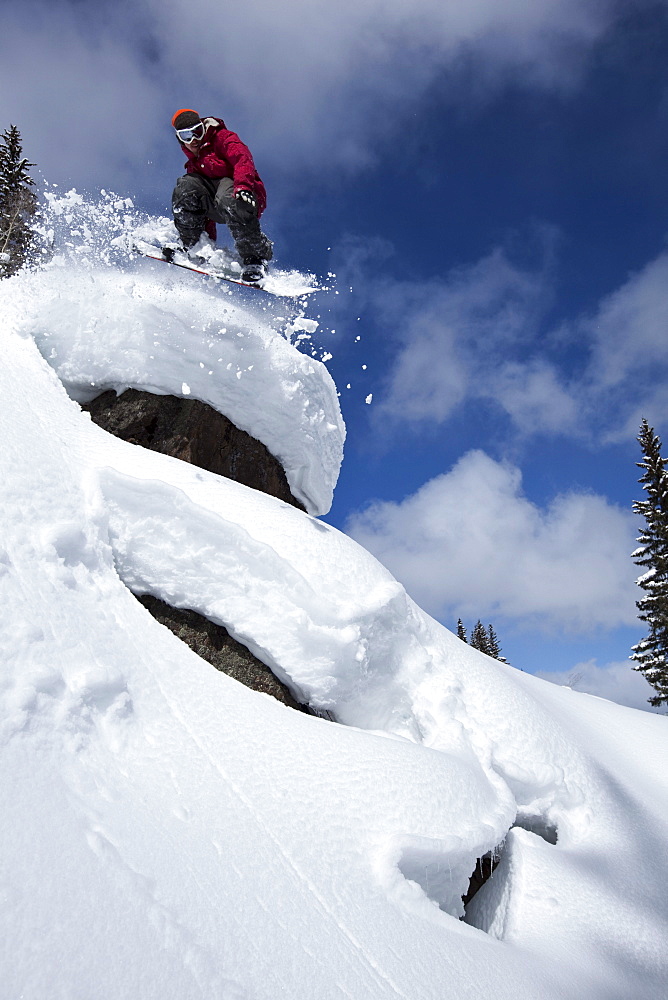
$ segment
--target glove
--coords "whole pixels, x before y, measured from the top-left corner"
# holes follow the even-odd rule
[[[257,217],[257,203],[254,195],[251,191],[245,190],[240,190],[235,192],[236,206],[236,214],[242,220],[249,220]]]

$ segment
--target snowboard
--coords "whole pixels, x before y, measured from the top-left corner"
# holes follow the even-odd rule
[[[242,279],[242,266],[221,248],[208,248],[207,256],[190,255],[183,250],[155,245],[136,238],[134,244],[135,251],[145,257],[159,261],[212,278],[238,285],[263,291],[279,297],[297,297],[315,292],[318,288],[313,275],[303,275],[298,272],[286,272],[270,269],[258,282],[249,282]]]

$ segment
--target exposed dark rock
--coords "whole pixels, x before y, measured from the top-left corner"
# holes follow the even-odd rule
[[[231,636],[224,626],[212,622],[195,611],[177,609],[150,595],[142,595],[137,598],[150,613],[201,657],[215,667],[253,690],[269,694],[289,707],[308,712],[307,708],[297,702],[283,683],[247,648]]]
[[[283,467],[262,443],[234,425],[230,420],[202,401],[166,395],[158,395],[142,390],[128,389],[118,396],[114,390],[108,390],[83,406],[95,423],[121,439],[180,459],[278,498],[303,510],[303,505],[291,495]]]
[[[486,883],[501,860],[502,845],[496,850],[485,855],[477,861],[476,866],[470,878],[468,891],[462,898],[465,907],[482,886]]]

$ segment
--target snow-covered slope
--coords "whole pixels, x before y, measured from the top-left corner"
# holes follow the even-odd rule
[[[668,911],[663,863],[668,835],[667,720],[559,688],[483,657],[420,611],[385,569],[349,538],[289,505],[175,460],[108,437],[68,396],[28,328],[45,276],[28,275],[2,283],[3,303],[22,302],[18,330],[4,319],[0,395],[0,1000],[60,998],[256,1000],[353,998],[357,1000],[530,1000],[660,998],[666,994]],[[343,725],[301,715],[218,674],[149,616],[130,591],[146,591],[225,623],[303,697],[334,711]],[[173,327],[170,354],[156,354],[144,369],[160,386],[165,373],[192,379],[195,328]],[[65,354],[82,346],[90,312],[70,291],[64,293],[59,345]],[[501,863],[461,919],[461,899],[477,859],[506,840]],[[120,323],[130,278],[88,271],[91,297],[103,296]],[[105,340],[109,371],[117,371],[128,347]],[[97,347],[100,326],[87,329],[93,355]]]

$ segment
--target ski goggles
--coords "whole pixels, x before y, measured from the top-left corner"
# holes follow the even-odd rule
[[[177,129],[175,130],[179,141],[186,144],[199,139],[203,138],[205,130],[205,126],[203,122],[201,122],[191,128]]]

